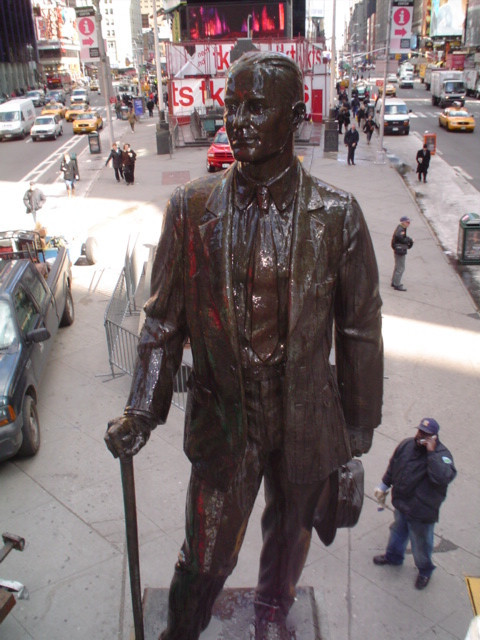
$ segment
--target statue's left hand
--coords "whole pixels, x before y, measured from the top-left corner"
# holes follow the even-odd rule
[[[368,452],[371,447],[373,438],[373,429],[367,430],[356,428],[347,427],[349,435],[350,441],[350,445],[352,456],[357,457],[361,456],[363,454]]]
[[[104,439],[107,447],[114,457],[124,458],[133,456],[145,445],[149,438],[153,426],[146,418],[136,415],[125,415],[109,421],[107,430]]]

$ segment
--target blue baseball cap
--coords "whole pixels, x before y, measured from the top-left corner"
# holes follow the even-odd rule
[[[410,218],[407,216],[403,216],[400,218],[400,222],[410,222]]]
[[[425,433],[432,435],[437,435],[439,431],[439,424],[435,419],[431,418],[423,418],[417,428]]]

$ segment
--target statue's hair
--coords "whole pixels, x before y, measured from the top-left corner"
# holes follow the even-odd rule
[[[304,100],[303,77],[298,65],[290,58],[284,54],[277,52],[265,52],[258,51],[254,52],[248,52],[244,54],[229,67],[227,79],[234,73],[245,67],[250,67],[254,69],[255,67],[271,69],[274,73],[276,78],[282,78],[285,82],[285,90],[286,94],[291,100],[292,104]]]

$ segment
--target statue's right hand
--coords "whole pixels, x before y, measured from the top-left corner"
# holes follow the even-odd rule
[[[137,415],[125,415],[109,421],[107,430],[104,439],[107,447],[114,457],[126,458],[135,455],[145,445],[149,438],[152,426],[147,419]]]

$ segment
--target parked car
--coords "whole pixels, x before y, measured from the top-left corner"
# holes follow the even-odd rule
[[[31,456],[36,454],[40,446],[40,426],[37,408],[40,393],[39,386],[54,337],[59,327],[71,325],[74,320],[74,309],[71,291],[71,266],[66,248],[55,241],[50,260],[39,234],[34,232],[0,232],[0,460],[5,460],[16,455]]]
[[[87,111],[79,114],[73,122],[73,133],[76,134],[87,133],[99,130],[103,128],[103,120],[98,112],[92,111]]]
[[[37,117],[31,130],[31,137],[34,142],[40,139],[50,138],[55,140],[59,136],[63,135],[63,129],[60,116],[51,114],[53,115],[41,115]]]
[[[61,103],[47,103],[43,108],[40,115],[57,115],[61,118],[63,118],[66,112],[66,107]]]
[[[42,106],[45,104],[45,94],[43,90],[31,90],[26,93],[25,97],[31,99],[35,107]]]
[[[210,173],[220,169],[228,168],[234,161],[233,154],[231,150],[226,132],[225,127],[221,127],[215,135],[212,143],[207,152],[207,169]]]
[[[448,107],[439,115],[439,126],[444,127],[449,131],[466,131],[472,133],[475,128],[475,120],[473,115],[469,114],[467,110],[463,108],[453,107]]]
[[[88,112],[90,109],[89,105],[85,103],[79,103],[70,106],[65,113],[65,120],[69,122],[73,122],[79,115],[84,112]]]
[[[47,92],[45,98],[45,102],[58,102],[64,105],[66,104],[66,95],[64,90],[60,89],[52,89]]]

